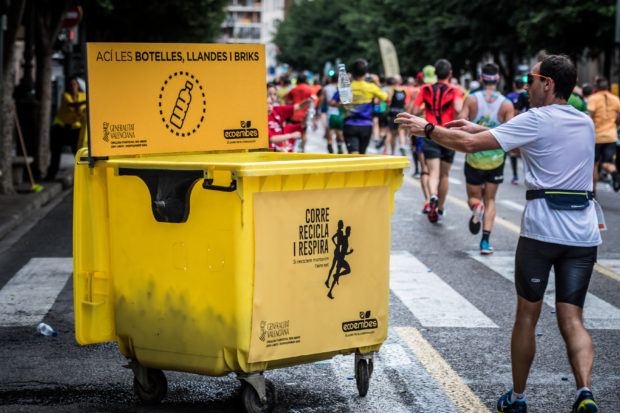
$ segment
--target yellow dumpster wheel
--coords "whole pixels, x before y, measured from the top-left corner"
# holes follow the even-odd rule
[[[144,386],[135,374],[133,387],[135,393],[142,402],[146,405],[155,405],[160,403],[167,393],[167,380],[162,370],[157,369],[147,368],[146,371],[146,377],[148,381],[148,385]]]
[[[262,401],[257,390],[254,385],[244,380],[241,380],[241,385],[240,398],[243,411],[249,413],[269,413],[273,411],[277,402],[276,390],[274,385],[269,379],[264,379],[264,390],[265,392],[264,401]]]
[[[356,353],[355,356],[355,367],[354,365],[356,382],[358,390],[360,397],[365,397],[368,391],[369,387],[369,381],[372,374],[374,365],[373,358],[373,353],[368,353],[364,354]]]

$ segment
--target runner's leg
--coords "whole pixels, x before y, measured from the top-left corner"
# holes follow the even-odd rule
[[[441,161],[440,163],[440,167],[439,194],[439,198],[438,209],[443,211],[449,188],[449,174],[452,163]]]
[[[590,335],[584,327],[582,321],[583,309],[573,304],[565,303],[556,303],[557,317],[560,330],[566,344],[568,356],[576,381],[577,389],[584,387],[591,388],[591,374],[594,355],[592,341]]]
[[[490,231],[492,230],[496,212],[495,199],[499,185],[500,184],[496,184],[487,182],[484,184],[483,195],[483,202],[485,207],[483,215],[483,231]]]
[[[535,330],[537,322],[539,318],[543,301],[542,299],[536,302],[532,302],[528,301],[522,297],[518,296],[517,309],[511,340],[511,355],[513,382],[514,392],[519,393],[524,393],[528,376],[536,351]]]

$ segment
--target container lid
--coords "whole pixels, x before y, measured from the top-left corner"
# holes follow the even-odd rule
[[[383,169],[402,169],[410,166],[407,157],[376,155],[343,155],[265,152],[236,152],[234,153],[214,153],[206,154],[202,153],[182,154],[147,155],[136,157],[112,158],[104,162],[106,166],[141,169],[190,170],[223,170],[232,171],[238,176],[264,176],[363,171]]]

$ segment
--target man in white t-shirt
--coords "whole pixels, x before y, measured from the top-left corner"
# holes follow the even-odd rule
[[[517,292],[517,309],[511,344],[513,387],[497,401],[497,412],[526,412],[525,389],[528,375],[535,353],[535,329],[541,310],[550,270],[554,265],[556,280],[556,314],[577,385],[577,396],[572,412],[597,412],[598,408],[590,391],[593,360],[593,348],[591,339],[582,322],[583,305],[601,239],[592,198],[592,177],[594,149],[594,127],[590,118],[566,103],[576,82],[576,68],[567,56],[550,55],[534,67],[528,77],[528,90],[532,109],[491,130],[462,119],[447,123],[445,128],[433,125],[408,113],[400,113],[396,121],[416,136],[424,135],[443,146],[469,153],[497,149],[509,151],[519,147],[524,164],[527,203],[523,214],[520,237],[515,256],[515,284]]]

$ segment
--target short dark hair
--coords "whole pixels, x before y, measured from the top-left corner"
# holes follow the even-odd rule
[[[307,82],[307,78],[305,74],[303,73],[299,73],[297,77],[297,83],[299,84],[303,84]]]
[[[599,91],[604,90],[608,90],[609,88],[609,82],[605,77],[601,77],[596,80],[596,89]]]
[[[564,55],[549,55],[541,62],[540,69],[540,74],[551,78],[554,82],[554,95],[559,98],[568,100],[573,90],[577,80],[577,73],[574,65],[568,56]]]
[[[518,89],[522,89],[524,86],[523,78],[521,76],[514,78],[514,86]]]
[[[583,97],[586,98],[590,96],[593,92],[593,87],[587,83],[582,86]]]
[[[442,59],[437,60],[434,65],[435,67],[435,73],[437,77],[437,79],[442,80],[447,79],[449,76],[452,69],[451,64],[448,60],[442,58]]]
[[[368,71],[368,62],[364,59],[360,58],[356,60],[355,60],[351,67],[351,71],[352,75],[354,78],[358,78],[365,75]]]
[[[492,63],[486,63],[482,68],[482,75],[486,75],[491,76],[499,75],[499,68],[496,64]],[[484,78],[482,79],[483,83],[488,85],[498,83],[499,79],[491,81],[489,80],[484,80]]]

